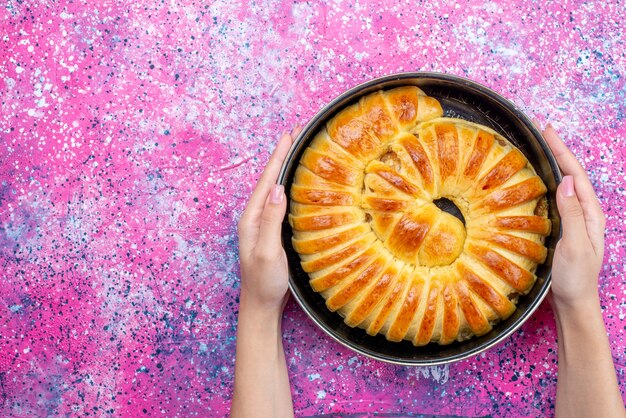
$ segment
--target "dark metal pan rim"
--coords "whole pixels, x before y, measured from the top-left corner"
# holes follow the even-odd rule
[[[417,85],[416,80],[430,80],[449,84],[495,102],[512,118],[516,118],[529,132],[527,140],[536,143],[543,153],[540,157],[547,166],[544,174],[552,176],[548,192],[553,194],[562,177],[557,162],[541,134],[528,117],[511,102],[494,91],[473,81],[453,75],[429,72],[408,72],[385,76],[362,83],[340,95],[325,106],[308,122],[294,142],[280,171],[278,182],[286,186],[287,193],[292,180],[292,176],[301,154],[312,139],[317,131],[328,119],[347,104],[366,94],[381,89],[407,85]],[[294,265],[290,264],[290,272],[289,287],[293,296],[309,318],[329,336],[342,345],[369,358],[393,364],[415,366],[430,366],[448,364],[475,356],[504,341],[521,327],[537,309],[545,298],[549,290],[551,272],[549,268],[543,273],[540,284],[539,275],[535,287],[541,286],[535,293],[532,299],[518,317],[505,327],[497,332],[495,336],[470,347],[463,343],[457,343],[458,353],[439,356],[427,354],[421,357],[412,358],[395,356],[376,351],[345,337],[325,321],[319,312],[307,303],[294,279]],[[549,248],[549,259],[560,235],[560,222],[556,209],[552,208],[551,215],[554,229]],[[283,232],[283,242],[286,251],[291,248]],[[283,231],[290,227],[286,222],[283,225]],[[314,292],[310,288],[304,292]],[[498,127],[497,121],[491,121]],[[439,346],[443,350],[448,346]],[[293,255],[288,251],[288,257]]]

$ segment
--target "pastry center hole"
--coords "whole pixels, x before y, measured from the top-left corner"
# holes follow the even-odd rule
[[[448,213],[458,218],[465,226],[465,220],[463,215],[459,208],[455,204],[454,202],[446,198],[440,198],[433,201],[436,206],[443,211]]]

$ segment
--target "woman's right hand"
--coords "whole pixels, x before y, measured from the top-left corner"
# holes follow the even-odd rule
[[[552,273],[552,299],[557,329],[558,357],[558,376],[555,409],[555,417],[626,417],[626,413],[615,372],[614,364],[602,314],[598,291],[598,278],[603,261],[604,249],[605,216],[587,175],[583,168],[549,124],[543,135],[553,152],[561,169],[565,175],[557,190],[557,205],[561,217],[562,237],[557,244],[553,260]]]
[[[562,237],[557,244],[553,260],[552,273],[552,292],[553,304],[556,311],[575,309],[582,307],[599,307],[598,292],[598,277],[602,266],[604,250],[605,216],[588,176],[576,158],[560,138],[552,126],[548,125],[542,134],[552,150],[562,171],[565,175],[557,190],[557,204],[562,226]]]

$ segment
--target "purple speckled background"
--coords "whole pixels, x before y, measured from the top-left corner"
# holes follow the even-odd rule
[[[0,11],[0,416],[88,415],[94,416],[222,416],[228,413],[232,390],[239,280],[236,222],[281,130],[306,122],[328,101],[359,82],[394,72],[424,70],[463,75],[495,89],[542,122],[552,121],[587,168],[608,216],[606,259],[600,282],[604,312],[623,395],[626,388],[624,248],[626,103],[625,8],[621,1],[555,2],[547,7],[540,2],[431,1],[349,2],[257,1],[244,3],[167,0],[100,1],[4,0]],[[285,312],[284,337],[296,411],[299,416],[338,412],[405,414],[544,416],[553,413],[557,364],[554,321],[547,302],[511,339],[478,357],[445,367],[413,368],[388,365],[355,354],[326,337],[292,301]]]

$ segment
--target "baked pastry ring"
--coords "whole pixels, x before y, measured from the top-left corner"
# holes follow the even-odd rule
[[[363,97],[359,102],[342,110],[318,133],[302,156],[292,184],[289,220],[293,230],[292,246],[299,253],[302,267],[309,275],[311,288],[323,296],[329,309],[338,312],[349,326],[364,328],[369,335],[383,334],[390,341],[410,340],[416,346],[434,342],[446,344],[486,334],[495,323],[513,314],[518,295],[528,293],[534,285],[536,267],[545,260],[547,250],[542,243],[552,227],[547,217],[546,187],[524,155],[504,137],[487,127],[459,119],[443,118],[441,104],[418,88],[411,86],[376,92]],[[439,208],[445,201],[454,203],[461,215],[457,217]]]

